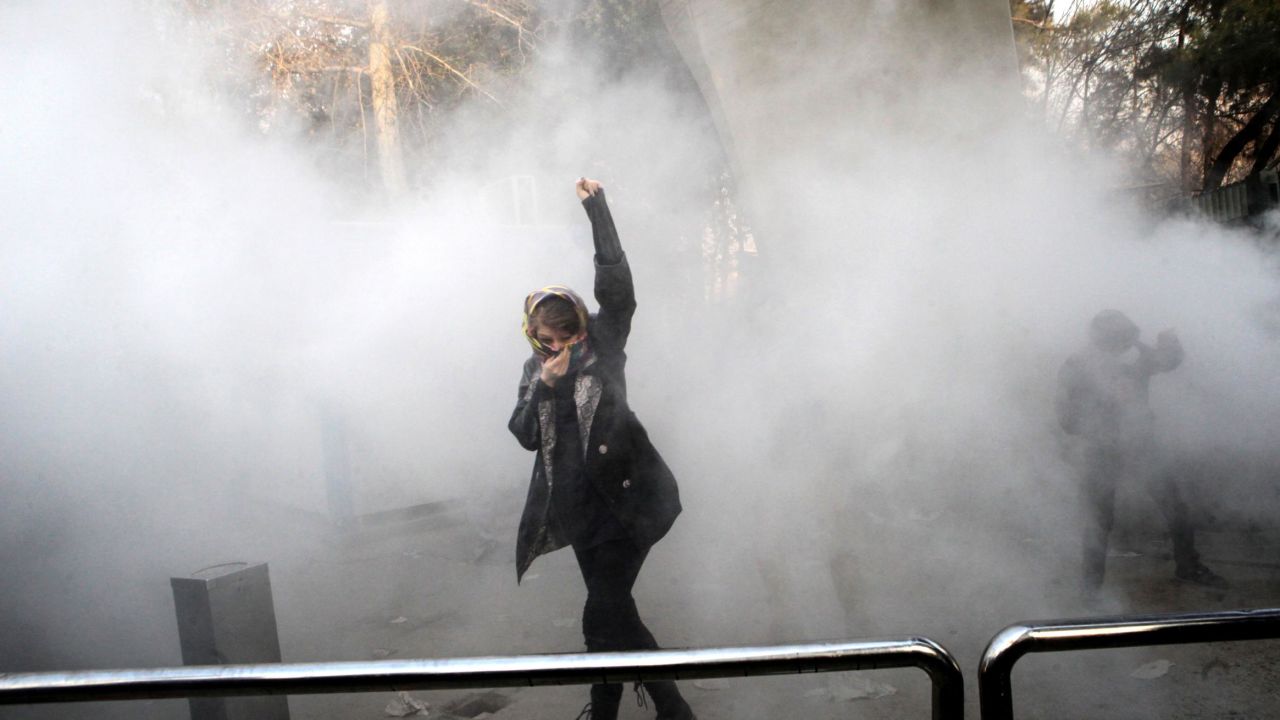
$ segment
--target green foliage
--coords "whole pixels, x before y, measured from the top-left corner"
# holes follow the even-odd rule
[[[1069,17],[1055,15],[1052,0],[1010,0],[1029,93],[1050,125],[1082,148],[1128,155],[1140,180],[1162,179],[1179,188],[1198,189],[1205,180],[1212,186],[1275,162],[1275,142],[1266,142],[1278,129],[1269,102],[1280,79],[1280,4],[1273,0],[1100,0],[1072,4]]]
[[[1191,62],[1198,66],[1209,83],[1220,83],[1229,93],[1254,91],[1264,86],[1271,86],[1280,79],[1280,5],[1273,0],[1231,0],[1222,4],[1216,17],[1202,27],[1191,52]]]

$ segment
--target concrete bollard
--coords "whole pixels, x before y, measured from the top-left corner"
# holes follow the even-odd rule
[[[171,578],[183,661],[184,665],[278,663],[282,661],[267,564],[237,562],[218,565],[195,572],[189,577]],[[192,720],[289,720],[287,698],[283,696],[189,698]]]

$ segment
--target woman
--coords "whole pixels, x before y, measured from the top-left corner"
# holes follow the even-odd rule
[[[681,510],[676,481],[626,402],[625,348],[636,304],[630,271],[599,182],[583,178],[576,182],[576,191],[591,221],[595,248],[595,293],[600,312],[590,316],[582,299],[568,287],[552,286],[530,293],[524,305],[524,332],[535,353],[525,363],[516,406],[508,426],[523,447],[538,452],[517,539],[517,582],[537,556],[569,545],[573,548],[588,591],[581,625],[589,652],[658,648],[656,642],[639,617],[631,591],[648,550],[666,533]],[[695,718],[673,681],[643,683],[655,701],[659,720]],[[591,720],[614,720],[623,688],[617,683],[593,685],[589,710]]]

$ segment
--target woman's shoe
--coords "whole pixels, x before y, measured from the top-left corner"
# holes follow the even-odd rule
[[[617,719],[622,690],[621,684],[597,684],[591,686],[590,697],[591,701],[583,708],[578,720],[613,720]]]
[[[697,720],[691,708],[681,695],[675,683],[670,681],[643,682],[643,687],[653,699],[657,710],[657,720]]]
[[[1228,589],[1231,585],[1226,579],[1220,576],[1203,564],[1197,564],[1192,566],[1176,568],[1175,577],[1180,580],[1187,582],[1217,589]]]
[[[657,716],[657,720],[696,720],[696,716],[689,705],[685,701],[681,700],[679,707],[675,708],[673,712],[659,712]]]

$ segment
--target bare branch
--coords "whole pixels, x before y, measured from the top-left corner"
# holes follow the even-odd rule
[[[1025,18],[1013,17],[1012,22],[1017,23],[1021,23],[1035,28],[1042,31],[1057,31],[1062,29],[1054,25],[1049,25],[1043,22],[1036,22]],[[469,2],[472,0],[466,0]]]
[[[477,0],[461,0],[471,6],[481,10],[513,26],[522,32],[525,30],[523,24],[510,16],[504,13],[485,2],[480,2]]]
[[[527,41],[526,35],[538,38],[537,32],[526,27],[523,20],[518,19],[507,13],[501,11],[488,2],[481,2],[477,0],[460,0],[470,6],[480,10],[515,28],[517,32],[517,46],[523,59],[525,45],[529,44],[530,48],[536,50],[536,45]]]
[[[464,73],[460,71],[442,58],[430,52],[418,47],[412,45],[404,44],[399,47],[404,49],[413,50],[429,58],[459,78],[468,85],[500,106],[503,105],[498,99],[475,83]]]
[[[294,10],[295,14],[302,17],[324,23],[366,29],[370,27],[370,22],[363,20],[332,16],[322,15],[302,10]]]

